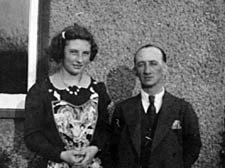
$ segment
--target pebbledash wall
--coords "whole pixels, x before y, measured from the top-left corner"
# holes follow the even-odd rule
[[[178,97],[182,97],[191,102],[199,118],[201,134],[203,145],[199,158],[193,167],[196,168],[213,168],[220,167],[220,160],[219,153],[222,139],[220,134],[224,131],[224,120],[225,92],[224,88],[225,82],[225,58],[225,2],[221,0],[144,0],[66,0],[60,1],[56,0],[52,0],[50,7],[49,38],[66,26],[75,22],[87,27],[94,35],[99,47],[99,52],[96,59],[89,68],[89,72],[94,78],[107,84],[109,94],[114,102],[120,101],[137,93],[140,86],[138,81],[132,72],[134,52],[141,46],[148,43],[152,43],[161,47],[166,51],[168,58],[168,81],[166,85],[166,89]],[[5,150],[4,154],[7,155],[9,167],[29,167],[31,159],[33,155],[27,151],[22,139],[23,123],[23,119],[1,119],[0,124],[0,137],[1,147]]]

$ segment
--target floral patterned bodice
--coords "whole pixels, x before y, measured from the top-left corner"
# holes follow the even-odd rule
[[[52,88],[49,89],[49,92],[54,98],[51,103],[52,105],[52,111],[57,129],[60,136],[65,146],[65,150],[80,150],[85,147],[89,145],[92,139],[95,129],[98,118],[98,104],[99,96],[92,86],[92,85],[97,83],[92,82],[88,88],[79,88],[75,86],[62,90],[57,89],[51,84]],[[48,164],[48,168],[69,168],[72,167],[65,163],[55,163],[49,160]],[[87,168],[98,167],[100,168],[100,160],[96,157],[91,164],[87,166]]]

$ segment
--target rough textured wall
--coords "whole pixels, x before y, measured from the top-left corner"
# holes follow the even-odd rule
[[[33,155],[32,153],[28,152],[24,144],[23,139],[23,119],[15,119],[17,120],[9,119],[0,119],[0,145],[1,143],[0,150],[0,167],[3,168],[25,168],[28,166],[28,162],[26,161],[31,160],[31,159]]]
[[[142,45],[148,43],[154,43],[164,48],[168,55],[169,77],[168,75],[167,89],[179,97],[183,97],[192,103],[199,117],[203,144],[200,156],[194,168],[214,168],[219,167],[219,154],[221,138],[219,134],[223,129],[223,125],[225,98],[224,80],[225,72],[224,60],[225,50],[225,10],[225,2],[222,0],[180,0],[176,1],[172,0],[106,0],[66,0],[60,1],[56,0],[52,0],[51,5],[50,32],[50,37],[67,25],[77,22],[89,28],[94,34],[100,49],[97,58],[90,67],[90,72],[95,78],[106,82],[113,101],[117,102],[137,93],[140,86],[138,81],[132,73],[133,61],[133,53]],[[18,120],[0,119],[0,167],[3,168],[1,158],[7,165],[5,166],[11,168],[28,167],[35,167],[31,162],[33,155],[26,150],[23,141],[23,120],[17,119]],[[0,12],[4,8],[0,5]]]
[[[90,67],[90,72],[94,77],[107,83],[108,89],[111,96],[114,101],[120,101],[136,93],[140,87],[138,82],[131,72],[133,55],[137,48],[147,43],[154,43],[164,48],[168,56],[169,76],[168,78],[167,89],[179,97],[183,97],[191,103],[199,116],[203,146],[200,156],[194,167],[199,168],[210,168],[219,167],[219,154],[221,138],[219,134],[223,129],[224,87],[224,54],[225,49],[224,30],[225,12],[224,14],[225,2],[222,0],[185,0],[181,1],[167,0],[85,0],[66,0],[62,1],[55,0],[51,1],[50,37],[66,26],[76,22],[88,27],[95,36],[99,46],[100,50],[96,60]]]

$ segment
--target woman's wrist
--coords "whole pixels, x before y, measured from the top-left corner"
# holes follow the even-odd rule
[[[65,156],[63,155],[65,155],[65,151],[61,151],[60,155],[60,159],[64,161]]]
[[[100,150],[97,146],[93,145],[94,146],[88,146],[91,148],[95,151],[96,151],[97,154]]]

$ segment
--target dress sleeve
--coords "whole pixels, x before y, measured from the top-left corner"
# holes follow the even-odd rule
[[[25,108],[25,125],[24,131],[25,129],[24,135],[25,143],[28,148],[32,151],[37,153],[38,155],[42,156],[47,159],[50,160],[57,162],[63,162],[60,158],[60,154],[63,150],[63,149],[56,146],[53,146],[43,134],[43,130],[48,128],[44,128],[44,123],[45,113],[44,100],[43,89],[41,89],[41,85],[37,84],[35,84],[29,91],[26,97]]]
[[[108,142],[110,135],[109,115],[108,109],[107,108],[111,101],[111,100],[106,90],[106,87],[104,83],[98,83],[96,86],[96,91],[98,92],[99,96],[99,102],[98,109],[99,115],[95,131],[91,145],[95,145],[96,146],[101,150],[104,148],[105,148],[107,142]]]

